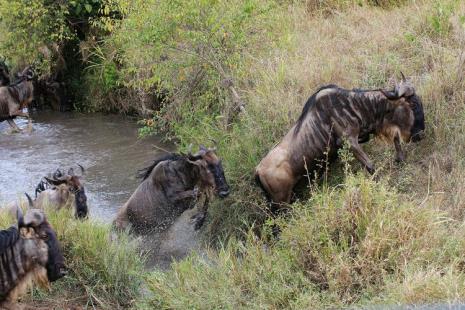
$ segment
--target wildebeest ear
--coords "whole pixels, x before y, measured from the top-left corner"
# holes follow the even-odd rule
[[[67,179],[65,178],[55,179],[51,179],[47,177],[44,177],[46,181],[50,184],[57,186],[59,185],[67,182]]]
[[[35,227],[38,226],[43,223],[45,219],[45,215],[44,214],[41,210],[37,209],[30,209],[26,214],[24,217],[24,225],[27,226],[31,226]]]

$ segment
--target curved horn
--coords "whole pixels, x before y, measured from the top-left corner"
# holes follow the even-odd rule
[[[16,211],[16,215],[18,223],[18,227],[22,227],[25,226],[24,222],[24,218],[23,213],[21,207],[18,206]]]
[[[56,186],[67,182],[67,177],[65,176],[62,177],[57,179],[51,179],[47,177],[44,177],[44,178],[48,183]]]
[[[402,77],[402,81],[404,81],[405,83],[406,79],[406,78],[402,71],[400,71],[401,77]]]
[[[79,167],[81,171],[81,175],[84,175],[85,171],[84,167],[78,163],[77,164]]]
[[[24,225],[27,226],[38,226],[44,222],[45,218],[45,217],[42,211],[38,209],[30,209],[26,214],[24,217]]]
[[[33,202],[31,197],[26,193],[24,193],[27,198],[29,206],[27,207],[32,208],[33,208]]]
[[[192,147],[194,146],[191,144],[193,143],[189,144],[187,153],[188,155],[192,155]]]

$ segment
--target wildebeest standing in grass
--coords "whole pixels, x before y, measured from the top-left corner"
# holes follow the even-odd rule
[[[0,232],[0,308],[14,308],[14,304],[19,297],[23,294],[32,283],[38,284],[44,287],[48,287],[49,283],[59,279],[66,274],[64,262],[64,258],[61,251],[59,242],[54,231],[41,210],[33,209],[28,210],[24,218],[20,207],[16,208],[18,224]]]
[[[81,165],[77,165],[81,168],[81,175],[76,175],[71,167],[66,174],[58,168],[50,177],[44,177],[36,188],[36,200],[34,201],[26,194],[30,204],[39,209],[44,209],[44,207],[48,205],[58,210],[62,208],[71,208],[75,210],[75,218],[86,218],[88,214],[87,197],[85,193],[85,189],[82,184],[81,179],[84,174],[84,169]]]
[[[0,87],[0,122],[6,120],[15,131],[20,131],[19,127],[15,124],[14,119],[18,116],[26,117],[29,121],[28,128],[32,131],[32,121],[28,112],[24,112],[23,109],[28,107],[33,98],[33,71],[31,67],[27,67],[18,75],[18,79],[15,83],[8,86],[4,86]]]
[[[142,171],[142,182],[129,199],[119,210],[113,223],[116,228],[124,229],[131,224],[134,231],[142,233],[163,231],[177,217],[189,208],[193,207],[196,201],[200,196],[209,194],[212,189],[222,198],[229,195],[229,187],[225,178],[221,162],[217,156],[214,149],[208,149],[201,146],[199,152],[193,155],[169,154],[157,158],[154,163]],[[203,212],[197,219],[198,227],[202,225],[206,212],[206,206]]]
[[[337,155],[337,150],[342,147],[346,139],[355,158],[360,161],[369,173],[374,173],[374,165],[360,146],[359,142],[366,142],[372,134],[394,144],[396,152],[396,161],[404,161],[404,154],[401,147],[401,142],[418,141],[423,137],[425,128],[423,107],[420,99],[416,94],[413,85],[402,76],[402,80],[393,91],[377,90],[346,90],[334,85],[323,86],[308,99],[299,118],[280,143],[265,156],[256,168],[255,173],[256,179],[271,200],[276,203],[286,203],[290,201],[293,188],[301,177],[306,174],[306,166],[310,174],[323,161],[327,160],[332,161]]]

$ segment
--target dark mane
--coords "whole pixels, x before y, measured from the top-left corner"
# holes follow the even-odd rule
[[[27,82],[27,78],[21,78],[14,83],[7,86],[9,92],[13,98],[20,102],[24,100],[27,97],[31,95],[28,88],[24,86],[23,82]]]
[[[4,254],[8,248],[10,248],[19,238],[19,233],[17,228],[13,226],[5,230],[1,230],[0,233],[0,255]]]
[[[168,154],[163,154],[155,158],[154,162],[149,166],[145,168],[138,170],[137,177],[141,179],[143,181],[148,178],[153,169],[161,162],[166,160],[173,161],[174,161],[186,158],[183,155],[175,153],[166,153]]]
[[[325,89],[334,88],[340,88],[336,85],[334,84],[330,84],[321,87],[308,99],[304,106],[300,116],[299,117],[296,123],[296,126],[294,131],[294,135],[296,135],[300,129],[301,126],[307,114],[311,107],[315,105],[316,101],[316,97],[319,92]]]

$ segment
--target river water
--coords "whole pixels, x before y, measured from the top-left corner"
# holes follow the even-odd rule
[[[77,113],[63,113],[47,111],[33,114],[33,132],[9,134],[10,128],[7,122],[0,123],[0,206],[24,196],[23,192],[28,192],[33,197],[35,187],[42,177],[54,171],[59,167],[65,168],[74,167],[75,172],[79,172],[76,162],[87,168],[82,182],[86,190],[90,212],[90,216],[107,222],[111,221],[119,207],[128,199],[140,182],[135,178],[137,170],[149,165],[152,159],[164,149],[173,150],[169,146],[165,145],[156,137],[138,139],[137,132],[138,126],[135,121],[118,115],[103,115],[99,114],[85,115]],[[24,129],[27,125],[25,120],[15,119],[16,123]]]

